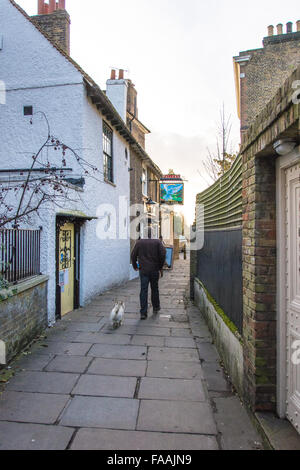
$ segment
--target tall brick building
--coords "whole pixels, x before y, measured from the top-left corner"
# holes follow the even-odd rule
[[[276,413],[280,418],[289,420],[300,434],[300,145],[300,21],[293,33],[293,25],[288,22],[285,34],[282,25],[278,25],[276,36],[273,26],[269,26],[269,36],[263,39],[263,48],[241,52],[234,60],[238,113],[241,120],[241,134],[242,140],[240,152],[231,169],[213,185],[197,196],[197,202],[205,206],[204,223],[204,244],[191,258],[191,272],[194,277],[194,296],[208,322],[228,373],[242,398],[256,414],[257,418],[263,422],[267,412]],[[196,228],[197,240],[203,238],[203,221],[197,218]]]
[[[300,21],[296,21],[296,32],[293,32],[293,23],[287,23],[286,28],[286,33],[284,33],[282,24],[277,25],[276,33],[274,36],[274,26],[269,26],[268,31],[268,36],[263,39],[263,48],[249,50],[240,52],[238,56],[234,57],[234,66],[236,90],[238,114],[241,121],[241,134],[243,135],[257,116],[263,109],[285,80],[300,63]]]

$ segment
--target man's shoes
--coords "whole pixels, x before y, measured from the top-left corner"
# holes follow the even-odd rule
[[[141,314],[141,320],[143,320],[147,319],[148,315],[146,313],[142,313],[144,314]]]
[[[156,314],[162,309],[160,308],[156,309],[153,309],[153,313]]]

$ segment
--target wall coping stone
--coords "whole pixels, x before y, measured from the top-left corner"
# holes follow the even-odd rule
[[[48,281],[50,276],[46,275],[38,275],[20,282],[19,284],[9,286],[8,289],[4,289],[0,290],[0,302],[5,300],[10,299],[14,296],[19,294],[25,291],[33,288]]]
[[[195,277],[194,281],[203,289],[208,301],[213,307],[216,313],[221,319],[224,324],[225,327],[237,338],[241,345],[243,345],[243,339],[236,327],[219,305],[217,310],[216,306],[217,305],[216,300],[213,304],[211,300],[215,300],[214,299],[209,299],[207,290],[206,289],[204,285],[199,278]],[[225,320],[220,313],[220,309],[222,312],[227,321],[227,323],[226,324]],[[229,324],[233,324],[233,327],[230,327]]]

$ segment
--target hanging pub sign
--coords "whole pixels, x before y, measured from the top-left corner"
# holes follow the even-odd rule
[[[162,177],[160,183],[160,203],[163,204],[184,205],[184,183],[180,175],[175,175],[171,169],[169,174]]]

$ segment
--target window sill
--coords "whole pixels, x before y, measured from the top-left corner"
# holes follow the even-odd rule
[[[116,184],[104,178],[104,182],[116,188]]]

